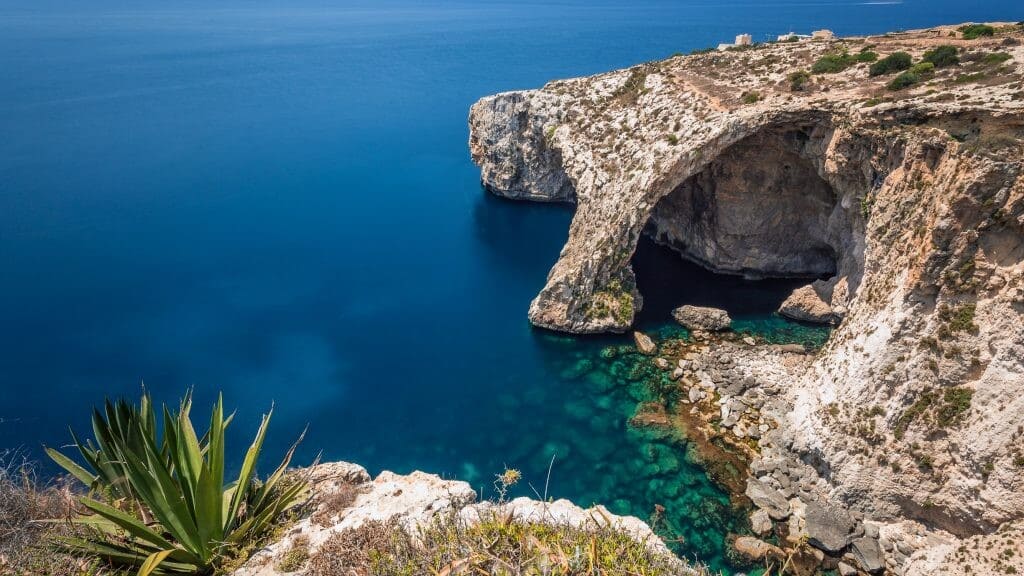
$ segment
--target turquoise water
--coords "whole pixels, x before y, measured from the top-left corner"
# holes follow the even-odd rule
[[[555,453],[548,494],[649,517],[657,503],[666,506],[666,531],[685,537],[680,549],[722,567],[721,538],[742,524],[678,442],[630,429],[626,423],[645,387],[628,379],[628,357],[603,361],[599,350],[623,339],[563,337],[531,329],[524,314],[564,241],[572,208],[503,202],[482,193],[466,147],[466,110],[480,95],[540,85],[553,78],[589,74],[718,43],[746,31],[758,38],[825,27],[841,33],[866,33],[952,21],[1024,18],[1018,2],[707,2],[689,1],[517,3],[499,2],[254,2],[0,1],[0,447],[39,455],[40,445],[64,442],[67,426],[86,429],[89,407],[108,395],[137,395],[142,381],[159,398],[172,401],[194,386],[198,405],[208,404],[219,389],[240,413],[229,440],[241,451],[261,412],[277,402],[269,449],[279,453],[308,425],[310,430],[298,459],[350,459],[375,471],[426,469],[486,488],[505,465],[517,467],[540,492]],[[649,332],[673,331],[665,311],[684,302],[724,305],[743,326],[785,339],[821,339],[821,335],[769,315],[786,285],[744,283],[710,276],[652,249],[639,257],[640,285],[650,303],[640,321]]]

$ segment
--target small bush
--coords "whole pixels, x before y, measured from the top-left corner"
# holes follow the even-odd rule
[[[878,55],[876,52],[869,50],[864,50],[857,54],[855,58],[857,62],[862,63],[872,63],[878,60]]]
[[[923,60],[932,64],[937,68],[947,67],[959,64],[959,60],[958,51],[956,47],[948,45],[943,45],[924,53]]]
[[[887,89],[891,91],[898,91],[914,85],[920,82],[921,79],[919,75],[908,71],[900,74],[890,82],[887,85]]]
[[[673,145],[677,145],[679,142],[679,137],[674,134],[669,134],[667,135],[666,136],[666,140],[669,144]]]
[[[845,52],[840,53],[826,54],[812,64],[811,72],[815,74],[836,73],[843,71],[856,63],[857,59]]]
[[[921,62],[916,64],[910,68],[909,73],[914,74],[921,76],[931,74],[935,71],[935,65],[930,62]]]
[[[983,37],[990,37],[994,35],[995,29],[991,26],[983,24],[972,24],[963,26],[959,29],[964,39],[971,40]]]
[[[753,104],[761,100],[761,94],[756,91],[750,91],[748,92],[744,92],[741,97],[743,104]]]
[[[796,92],[805,90],[810,80],[811,76],[807,71],[802,70],[791,73],[787,76],[790,83],[790,90]]]
[[[913,63],[911,55],[905,52],[896,52],[870,65],[869,72],[869,76],[876,76],[909,69]]]

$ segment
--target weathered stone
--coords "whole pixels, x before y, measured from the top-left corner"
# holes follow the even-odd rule
[[[747,536],[739,536],[734,540],[733,545],[734,549],[742,556],[751,561],[759,561],[767,558],[776,559],[781,559],[785,557],[785,553],[779,548],[773,545],[753,537]]]
[[[674,310],[672,314],[677,322],[687,328],[693,330],[719,331],[728,329],[731,325],[731,319],[726,311],[714,308],[685,305]]]
[[[856,576],[857,572],[857,569],[844,562],[839,562],[837,568],[840,576]]]
[[[747,486],[745,494],[758,508],[764,509],[771,518],[775,520],[784,520],[790,516],[790,504],[782,494],[769,486],[762,481],[754,478],[749,478],[747,482]]]
[[[830,553],[837,553],[843,550],[849,543],[854,523],[848,512],[840,508],[815,501],[807,503],[804,521],[805,525],[804,529],[808,537],[808,541],[811,545]]]
[[[832,323],[835,317],[829,304],[824,301],[811,285],[806,285],[793,291],[778,309],[779,314],[796,320],[815,323],[826,324]]]
[[[881,547],[876,539],[868,537],[862,537],[854,540],[851,544],[851,553],[861,569],[872,574],[877,574],[884,570],[885,566],[885,559]]]
[[[659,357],[654,360],[655,366],[660,369],[665,370],[669,369],[670,363],[666,359]]]
[[[654,355],[657,351],[657,346],[651,338],[642,332],[634,331],[633,336],[636,345],[639,352],[645,355]]]
[[[766,510],[762,509],[759,509],[751,514],[750,518],[752,530],[756,535],[763,536],[771,532],[773,524]]]

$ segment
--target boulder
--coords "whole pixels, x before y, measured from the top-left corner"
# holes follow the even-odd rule
[[[633,338],[640,353],[646,355],[654,355],[657,351],[657,346],[651,338],[642,332],[636,331],[633,334]]]
[[[759,561],[768,558],[781,559],[785,557],[785,553],[778,547],[753,537],[747,536],[738,536],[733,543],[734,549],[742,556],[751,561]]]
[[[754,533],[760,536],[763,536],[771,532],[773,525],[772,521],[766,510],[760,509],[751,514],[750,519],[752,529]]]
[[[854,540],[851,544],[851,553],[853,557],[862,569],[867,572],[873,574],[877,574],[883,571],[885,567],[885,558],[880,545],[876,539],[868,537],[862,537]]]
[[[747,482],[747,486],[745,494],[757,507],[763,509],[773,520],[784,520],[790,516],[790,504],[781,493],[758,479],[749,478]]]
[[[725,310],[707,307],[702,307],[685,305],[676,309],[671,313],[678,323],[690,330],[719,331],[729,329],[731,325],[731,319]]]
[[[822,324],[830,324],[835,322],[835,316],[830,305],[824,301],[812,285],[807,285],[793,291],[778,309],[779,314],[795,320]]]
[[[843,509],[813,501],[807,503],[804,521],[804,528],[808,537],[808,541],[812,546],[833,554],[840,552],[850,543],[850,536],[854,526],[854,519]]]

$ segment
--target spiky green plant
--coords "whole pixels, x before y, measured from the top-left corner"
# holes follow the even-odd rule
[[[63,539],[60,543],[64,547],[101,558],[114,565],[135,568],[138,575],[210,574],[231,549],[242,547],[266,534],[285,512],[302,501],[307,491],[306,483],[285,477],[288,466],[298,442],[293,445],[275,471],[262,483],[254,474],[271,415],[265,414],[255,437],[245,456],[237,479],[225,485],[225,430],[233,417],[224,415],[222,397],[213,406],[209,429],[200,440],[190,419],[191,397],[187,395],[176,412],[163,407],[163,434],[159,435],[150,395],[144,394],[138,407],[126,400],[106,401],[104,411],[94,410],[92,424],[95,439],[82,442],[73,435],[73,442],[87,466],[82,466],[55,449],[45,449],[52,459],[89,488],[90,495],[79,500],[92,513],[78,518],[75,522],[95,528],[94,536]]]

